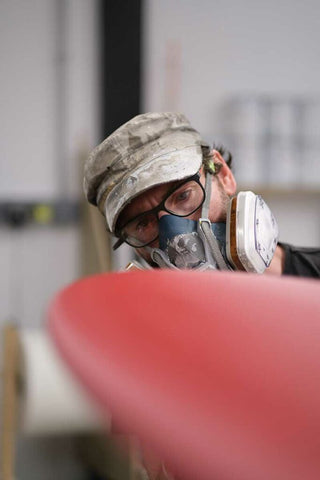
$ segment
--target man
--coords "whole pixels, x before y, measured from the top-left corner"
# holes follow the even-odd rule
[[[244,270],[277,275],[286,274],[314,277],[320,277],[320,249],[299,249],[277,242],[278,232],[272,213],[260,198],[251,192],[236,195],[236,181],[231,170],[232,156],[219,147],[211,149],[191,125],[184,115],[176,113],[148,113],[137,116],[118,129],[93,150],[85,165],[84,188],[88,201],[97,206],[106,219],[107,229],[118,238],[115,248],[126,242],[134,248],[145,266],[175,268]],[[160,461],[144,448],[143,463],[147,470],[149,478],[158,480],[171,478]]]
[[[170,113],[150,113],[139,115],[123,125],[93,150],[85,166],[84,188],[88,201],[97,206],[106,219],[107,229],[119,239],[114,248],[125,242],[132,246],[145,263],[151,266],[173,268],[224,269],[281,275],[286,274],[310,277],[320,277],[320,249],[298,249],[289,245],[278,243],[278,231],[274,217],[262,199],[251,192],[241,192],[236,196],[236,181],[230,167],[231,156],[225,160],[222,152],[215,148],[212,150],[183,114]]]

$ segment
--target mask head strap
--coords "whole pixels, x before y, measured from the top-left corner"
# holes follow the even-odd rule
[[[202,218],[209,218],[209,212],[211,196],[212,184],[212,178],[213,176],[212,172],[208,171],[206,172],[205,187],[205,191],[206,195],[205,200],[203,204],[201,214]]]

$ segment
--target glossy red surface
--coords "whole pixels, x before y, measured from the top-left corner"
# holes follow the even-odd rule
[[[48,327],[63,357],[101,408],[111,412],[116,425],[124,432],[136,433],[143,441],[149,443],[181,478],[193,480],[232,479],[240,480],[303,479],[320,479],[320,282],[302,279],[280,278],[238,273],[153,270],[106,274],[85,278],[60,291],[50,305]]]

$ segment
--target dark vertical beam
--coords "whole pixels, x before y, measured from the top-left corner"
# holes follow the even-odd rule
[[[68,114],[67,103],[67,44],[68,6],[67,0],[55,0],[55,64],[55,123],[55,152],[56,156],[55,163],[57,178],[56,177],[58,197],[68,197],[68,179],[66,151],[67,151],[67,116]]]
[[[101,136],[104,138],[132,117],[140,113],[141,105],[141,62],[142,24],[143,0],[100,0],[101,61]]]

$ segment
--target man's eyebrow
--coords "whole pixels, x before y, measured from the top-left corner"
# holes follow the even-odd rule
[[[163,194],[161,195],[161,199],[158,203],[158,205],[176,189],[181,185],[187,183],[188,179],[187,178],[183,179],[177,180],[157,185],[149,189],[150,191],[154,188],[167,185],[168,188],[164,190]],[[118,219],[116,223],[116,230],[120,229],[126,224],[132,220],[142,215],[151,211],[156,207],[136,213],[135,215],[126,215],[125,211],[131,202],[130,202],[120,214]],[[146,190],[133,199],[132,201],[136,200],[139,196],[148,192],[148,190]]]
[[[125,211],[127,209],[125,208],[120,214],[118,219],[117,222],[117,230],[127,223],[132,219],[136,218],[136,217],[152,210],[154,209],[143,210],[139,212],[134,215],[127,215]],[[161,200],[157,203],[160,204],[179,184],[183,183],[183,180],[179,180],[172,182],[168,182],[168,187],[163,193],[161,196]],[[133,199],[134,200],[136,200],[139,196],[139,195]],[[146,190],[146,191],[141,194],[143,194],[148,192],[148,190]],[[161,184],[158,186],[163,185],[167,185],[165,184]],[[151,189],[157,187],[151,187],[150,191]],[[126,206],[127,208],[130,204],[130,203]]]

